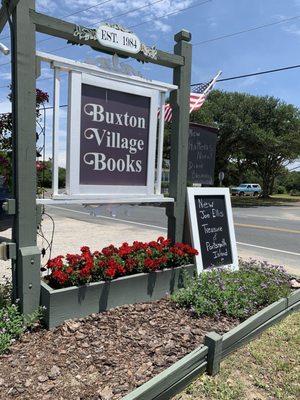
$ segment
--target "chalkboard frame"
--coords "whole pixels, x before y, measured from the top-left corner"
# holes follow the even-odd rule
[[[204,271],[202,257],[200,249],[200,239],[199,235],[198,222],[196,212],[195,200],[195,196],[224,196],[227,216],[227,219],[230,237],[230,241],[232,256],[232,263],[223,265],[219,267],[213,267],[216,268],[229,268],[234,270],[238,270],[238,257],[232,211],[230,196],[230,192],[228,188],[216,188],[197,187],[193,188],[187,188],[187,199],[189,222],[191,236],[192,246],[198,250],[199,254],[195,258],[197,269],[198,274]]]

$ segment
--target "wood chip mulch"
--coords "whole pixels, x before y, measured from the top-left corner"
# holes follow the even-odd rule
[[[124,306],[82,319],[68,321],[61,326],[51,331],[43,329],[23,335],[20,341],[15,342],[9,354],[0,356],[0,399],[31,399],[105,400],[118,400],[156,375],[199,346],[203,341],[206,332],[215,331],[222,334],[238,324],[238,320],[223,318],[217,320],[210,317],[194,318],[190,311],[179,308],[169,300],[165,299],[155,302]]]

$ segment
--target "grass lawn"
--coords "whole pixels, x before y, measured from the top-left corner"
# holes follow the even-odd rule
[[[220,373],[214,377],[210,377],[206,375],[201,376],[182,393],[172,400],[295,400],[300,399],[300,311],[291,315],[265,332],[257,339],[234,353],[222,362]]]
[[[291,196],[288,194],[275,194],[277,195],[272,195],[272,198],[285,200],[290,201],[300,201],[300,196]]]
[[[259,198],[251,196],[245,196],[241,197],[235,196],[231,196],[231,200],[233,208],[234,207],[246,207],[269,206],[281,206],[286,205],[290,203],[300,202],[300,196],[291,196],[287,194],[282,194],[284,195],[273,195],[269,198],[267,199]]]

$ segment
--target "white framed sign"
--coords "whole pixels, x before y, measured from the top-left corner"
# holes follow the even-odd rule
[[[238,269],[238,258],[230,197],[229,188],[210,188],[198,187],[196,188],[187,188],[187,199],[190,229],[192,242],[193,247],[197,249],[199,254],[196,257],[196,263],[198,272],[215,267],[229,267],[234,269]]]
[[[130,76],[114,71],[106,70],[93,65],[79,62],[37,51],[38,60],[49,62],[54,70],[54,101],[53,124],[53,171],[52,180],[53,194],[52,199],[42,199],[44,203],[58,200],[64,203],[78,202],[84,204],[163,202],[172,202],[174,199],[166,198],[161,194],[161,179],[163,152],[164,124],[164,108],[166,93],[177,88],[177,86],[136,76]],[[68,108],[66,162],[66,190],[58,191],[58,178],[60,146],[59,114],[60,110],[60,71],[68,72]]]
[[[67,169],[69,173],[67,177],[67,187],[69,194],[73,196],[124,195],[149,195],[154,194],[154,184],[158,99],[157,92],[149,88],[134,86],[126,82],[114,81],[88,74],[72,71],[70,77],[69,127],[68,134]]]

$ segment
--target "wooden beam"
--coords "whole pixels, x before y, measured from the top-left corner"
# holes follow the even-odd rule
[[[9,16],[15,8],[19,2],[21,0],[14,0],[8,1],[2,0],[2,6],[0,10],[0,33],[1,33],[6,24],[7,20],[7,12],[4,5],[5,5],[5,3],[9,4],[8,8]]]
[[[156,59],[148,57],[141,53],[135,54],[117,50],[113,50],[107,47],[101,45],[98,41],[93,39],[85,40],[73,35],[77,24],[70,23],[63,20],[48,16],[44,14],[38,13],[34,10],[30,10],[30,15],[32,22],[36,25],[36,29],[38,32],[58,37],[70,41],[75,44],[88,45],[95,50],[113,54],[117,53],[119,56],[135,58],[140,61],[149,62],[167,67],[173,68],[184,65],[184,56],[168,53],[157,49],[157,57]]]
[[[16,211],[12,233],[12,238],[17,247],[16,260],[13,260],[13,274],[14,300],[19,299],[20,310],[25,314],[29,314],[38,309],[40,296],[40,251],[37,246],[36,201],[36,103],[35,70],[36,49],[35,44],[35,27],[29,17],[29,9],[34,8],[34,0],[21,0],[12,13],[14,29],[12,59],[12,103],[13,125],[14,183],[14,195],[16,202]]]
[[[184,226],[187,179],[188,147],[189,111],[191,72],[192,46],[190,42],[192,36],[188,31],[182,30],[176,34],[174,38],[176,42],[174,49],[174,53],[185,58],[185,65],[174,68],[173,77],[173,84],[177,85],[178,89],[171,92],[170,101],[172,109],[172,122],[170,160],[170,176],[169,191],[170,197],[175,198],[175,204],[167,207],[168,225],[168,237],[174,242],[180,242],[184,240]]]

